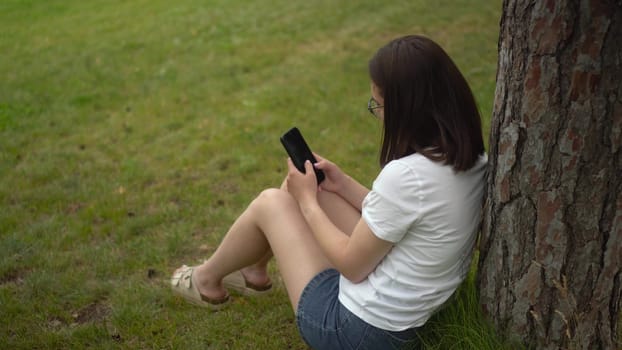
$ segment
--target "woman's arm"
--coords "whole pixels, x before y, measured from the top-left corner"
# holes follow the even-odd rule
[[[341,274],[353,283],[358,283],[364,280],[376,267],[394,245],[390,242],[377,238],[363,219],[358,222],[350,236],[339,230],[329,219],[316,201],[309,200],[300,202],[302,212],[316,239],[330,261]]]
[[[334,225],[321,208],[317,200],[316,180],[310,162],[305,162],[306,174],[299,172],[289,160],[288,191],[295,197],[307,222],[311,228],[316,239],[328,258],[338,271],[352,282],[357,283],[363,280],[367,277],[390,250],[393,244],[376,237],[363,219],[358,222],[350,236],[340,230]],[[348,193],[354,194],[353,198],[361,192],[355,184],[350,184],[352,192],[346,191]]]
[[[320,185],[320,189],[336,193],[347,201],[351,205],[361,211],[363,200],[370,190],[348,175],[343,172],[338,166],[316,154],[314,154],[319,161],[313,165],[324,172],[326,176],[325,181]]]
[[[362,209],[362,203],[364,199],[370,190],[358,182],[350,176],[346,175],[346,179],[344,185],[341,190],[336,193],[343,198],[360,212]]]

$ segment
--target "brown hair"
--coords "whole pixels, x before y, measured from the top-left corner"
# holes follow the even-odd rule
[[[443,161],[458,171],[469,170],[484,151],[480,117],[476,103],[468,84],[452,60],[439,45],[426,37],[413,35],[396,39],[379,49],[369,63],[369,72],[371,79],[379,89],[384,99],[384,126],[380,162],[382,166],[393,160],[415,153],[419,153],[434,161]]]

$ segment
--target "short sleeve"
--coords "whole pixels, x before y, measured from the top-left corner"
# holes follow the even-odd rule
[[[378,238],[394,243],[401,240],[418,218],[420,202],[420,182],[415,172],[407,165],[399,161],[392,161],[385,166],[374,182],[372,189],[363,200],[362,216],[370,228]]]

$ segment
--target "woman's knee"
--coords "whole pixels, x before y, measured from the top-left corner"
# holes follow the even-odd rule
[[[266,210],[270,211],[278,208],[289,207],[295,205],[296,203],[293,197],[286,191],[281,189],[274,188],[270,188],[262,191],[255,199],[252,204],[252,206],[259,210]]]

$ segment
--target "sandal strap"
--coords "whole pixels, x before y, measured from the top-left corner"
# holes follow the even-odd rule
[[[269,290],[272,288],[272,283],[269,283],[265,285],[260,285],[254,284],[245,279],[244,281],[247,288],[249,288],[259,292],[261,292]]]
[[[199,292],[200,297],[202,301],[206,302],[213,305],[218,305],[223,304],[228,302],[230,298],[230,295],[228,294],[224,296],[224,297],[220,299],[216,299],[210,298],[204,295]]]
[[[176,271],[171,279],[171,283],[173,287],[181,286],[185,288],[191,288],[191,281],[193,270],[195,268],[184,265]]]

